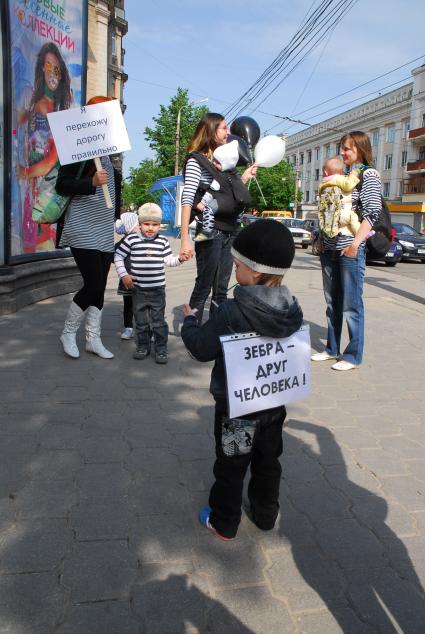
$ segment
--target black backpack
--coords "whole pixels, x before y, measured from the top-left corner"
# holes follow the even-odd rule
[[[242,181],[240,176],[236,169],[226,171],[226,172],[219,171],[204,155],[198,152],[192,152],[188,158],[192,157],[196,159],[200,166],[210,173],[213,178],[220,184],[220,191],[211,190],[209,185],[201,182],[196,193],[191,213],[190,222],[201,213],[196,208],[206,191],[210,192],[216,200],[218,204],[218,210],[216,214],[217,219],[229,219],[230,216],[237,217],[244,210],[245,206],[251,204],[251,197],[248,189]]]
[[[392,231],[391,216],[386,202],[381,194],[381,211],[379,216],[372,228],[375,233],[366,240],[366,249],[371,258],[379,258],[385,256],[392,242]],[[363,166],[359,176],[360,182],[357,186],[360,193],[363,183],[363,178],[365,170],[373,168],[371,166]]]

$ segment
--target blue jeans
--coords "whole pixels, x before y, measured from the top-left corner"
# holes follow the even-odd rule
[[[137,348],[144,348],[150,351],[152,333],[154,337],[156,352],[165,352],[167,349],[168,335],[168,326],[165,320],[164,314],[165,310],[165,287],[159,287],[151,289],[145,289],[135,286],[133,293],[133,306],[136,328],[136,332]]]
[[[364,320],[363,289],[365,270],[365,248],[361,245],[355,258],[340,255],[339,251],[326,251],[320,255],[322,270],[324,294],[327,306],[326,313],[328,327],[326,351],[333,356],[339,356],[343,319],[347,322],[349,342],[342,355],[343,359],[356,365],[360,365],[363,357],[364,337]]]
[[[231,247],[236,236],[236,232],[229,232],[218,230],[214,230],[214,235],[213,239],[199,242],[195,242],[195,247],[197,271],[197,275],[194,288],[191,295],[189,303],[192,308],[197,308],[197,314],[198,322],[202,324],[202,317],[205,303],[212,289],[212,301],[218,304],[222,303],[227,297],[227,290],[233,266],[233,259],[231,253]],[[211,313],[214,309],[214,303],[211,306]]]

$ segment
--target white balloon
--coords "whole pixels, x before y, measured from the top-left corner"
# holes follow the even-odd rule
[[[285,141],[281,138],[275,135],[269,135],[260,139],[254,150],[255,162],[259,167],[273,167],[283,160],[285,153]]]

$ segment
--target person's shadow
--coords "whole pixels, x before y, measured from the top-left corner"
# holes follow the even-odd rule
[[[284,467],[281,510],[281,521],[278,533],[291,543],[293,559],[299,572],[312,589],[316,591],[338,623],[342,632],[373,631],[388,633],[420,634],[425,632],[425,594],[405,546],[385,522],[389,510],[385,499],[351,481],[347,476],[347,469],[339,446],[329,429],[310,423],[291,419],[285,428],[313,436],[312,441],[319,450],[314,450],[298,437],[284,431],[284,445],[290,466]],[[309,461],[312,463],[311,478],[304,478]]]
[[[206,595],[183,574],[170,575],[165,581],[152,581],[145,584],[136,585],[132,601],[132,609],[138,620],[142,620],[144,634],[164,634],[168,632],[178,634],[183,634],[190,629],[201,633],[222,634],[256,634],[253,630],[245,625],[220,602]],[[164,599],[168,608],[164,610]]]

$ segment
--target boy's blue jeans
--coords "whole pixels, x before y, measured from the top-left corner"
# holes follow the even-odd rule
[[[137,347],[150,350],[151,344],[151,336],[154,335],[155,347],[155,352],[166,352],[168,339],[168,326],[165,320],[165,287],[159,287],[151,289],[145,289],[135,286],[133,292],[133,308],[136,326]]]
[[[349,342],[342,355],[343,359],[358,366],[362,363],[364,342],[364,317],[363,290],[365,270],[365,248],[361,245],[356,257],[341,256],[339,251],[328,250],[320,255],[322,271],[324,293],[327,306],[326,313],[328,327],[326,352],[333,356],[339,356],[343,319],[347,322],[349,337]]]

